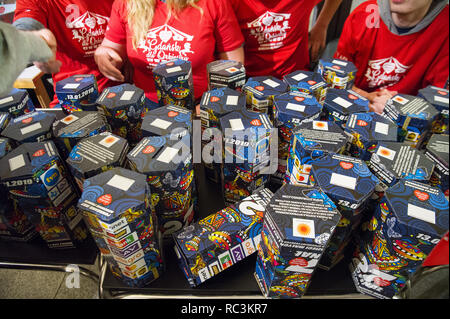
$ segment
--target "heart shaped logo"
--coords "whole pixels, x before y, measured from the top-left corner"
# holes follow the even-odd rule
[[[352,169],[354,167],[353,163],[345,162],[340,162],[340,166],[344,169],[349,170],[347,169]]]
[[[299,102],[301,102],[305,100],[305,98],[303,97],[299,97],[297,96],[293,98],[295,99],[295,100]]]
[[[384,279],[380,277],[375,277],[374,279],[374,283],[379,287],[386,287],[390,285],[391,284],[390,281]]]
[[[23,124],[28,124],[32,122],[33,118],[31,117],[24,119],[21,121]]]
[[[112,92],[110,92],[107,96],[107,98],[114,98],[116,95],[116,93]]]
[[[310,80],[306,82],[310,85],[314,85],[318,83],[317,82],[312,80]]]
[[[255,119],[250,122],[253,126],[261,126],[262,124],[260,120],[259,119]]]
[[[79,82],[83,80],[85,78],[80,77],[78,78],[73,79],[77,82]]]
[[[264,91],[264,87],[262,86],[256,86],[255,89],[259,91]]]
[[[106,194],[101,196],[97,199],[97,203],[101,204],[105,206],[107,206],[111,204],[112,200],[112,195],[110,194]]]
[[[96,24],[96,19],[92,17],[88,17],[90,18],[85,19],[85,21],[84,21],[87,26],[92,29],[95,28]]]
[[[273,22],[274,21],[273,17],[269,16],[267,16],[262,19],[262,23],[266,26],[270,26]]]
[[[447,95],[448,95],[448,93],[443,91],[438,90],[437,93],[439,93],[439,94],[444,96]]]
[[[356,100],[358,99],[358,97],[352,94],[349,94],[348,97],[349,99]]]
[[[214,103],[220,101],[220,98],[215,96],[212,96],[210,100],[210,101]]]
[[[168,117],[175,117],[179,115],[179,113],[175,111],[171,111],[169,112],[168,113]]]
[[[153,153],[155,150],[156,149],[152,146],[150,145],[146,147],[145,147],[142,152],[142,153],[147,154]]]
[[[336,65],[333,65],[332,68],[339,70],[341,69],[341,67]]]
[[[303,267],[307,267],[308,265],[308,261],[306,259],[302,258],[299,257],[299,258],[292,259],[289,263],[291,265],[295,265]]]
[[[43,154],[47,154],[46,153],[44,149],[41,149],[37,151],[31,156],[35,157],[39,157],[45,155]]]
[[[358,120],[357,123],[358,126],[364,127],[368,125],[368,123],[366,121],[362,120]]]
[[[390,73],[396,68],[394,63],[390,62],[385,62],[387,63],[384,63],[383,67],[384,71],[388,74]]]
[[[428,200],[430,196],[429,195],[428,193],[417,190],[416,191],[415,189],[414,194],[420,201],[424,201]]]
[[[159,35],[160,39],[165,43],[167,43],[172,37],[172,32],[169,30],[164,30],[159,33]]]

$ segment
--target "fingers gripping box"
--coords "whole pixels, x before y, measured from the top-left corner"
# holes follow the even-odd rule
[[[288,92],[288,85],[282,81],[272,76],[263,76],[261,77],[250,77],[247,81],[243,87],[243,91],[246,95],[246,100],[247,108],[252,111],[264,113],[268,113],[270,117],[271,116],[270,112],[272,111],[273,101],[274,97],[281,94]]]
[[[311,122],[316,119],[318,119],[322,111],[322,107],[312,95],[306,95],[302,93],[290,92],[275,97],[273,106],[274,126],[278,128],[278,168],[276,173],[271,175],[271,179],[280,185],[282,183],[286,174],[287,161],[289,154],[289,149],[292,132],[295,128],[305,122]]]
[[[180,267],[185,275],[191,287],[195,287],[256,252],[260,240],[262,224],[266,206],[273,194],[270,190],[264,189],[235,204],[225,208],[218,212],[210,215],[193,224],[188,226],[177,232],[173,233],[174,244]]]
[[[319,121],[314,120],[311,122],[306,122],[295,128],[292,135],[289,148],[289,156],[287,162],[287,166],[285,178],[285,183],[297,185],[314,185],[315,181],[311,173],[312,164],[319,161],[323,158],[332,153],[338,154],[344,152],[349,137],[344,132],[335,122]]]
[[[83,191],[83,184],[85,180],[98,174],[116,167],[124,167],[126,163],[126,157],[129,147],[127,140],[124,139],[109,132],[105,132],[100,134],[83,139],[77,144],[73,148],[66,161],[69,168],[80,190]]]
[[[399,94],[389,100],[386,104],[383,114],[388,118],[398,124],[398,142],[405,142],[414,147],[418,146],[427,135],[427,132],[431,130],[432,123],[440,113],[427,101],[421,98],[409,95]]]
[[[390,142],[380,142],[374,150],[368,165],[372,172],[380,179],[382,191],[385,191],[388,187],[392,186],[401,179],[405,179],[426,182],[430,180],[435,164],[421,152],[404,143]]]
[[[98,112],[80,111],[75,114],[70,114],[59,120],[57,120],[53,123],[52,132],[53,130],[54,141],[58,148],[63,158],[67,158],[74,146],[84,138],[96,135],[105,132],[110,132],[111,128],[104,115]]]
[[[192,69],[191,62],[180,59],[176,59],[160,63],[153,69],[153,77],[158,97],[159,106],[174,105],[186,108],[192,111],[194,108],[194,91]]]
[[[122,168],[116,168],[89,178],[84,182],[82,195],[78,203],[78,207],[88,222],[90,230],[98,237],[102,236],[107,245],[107,248],[111,253],[106,259],[113,273],[125,283],[130,286],[143,287],[159,277],[163,269],[161,250],[160,246],[161,240],[159,236],[157,222],[150,199],[151,195],[145,175]]]
[[[53,142],[49,141],[38,143],[24,143],[6,155],[0,162],[0,174],[2,182],[9,192],[9,196],[18,203],[20,209],[27,217],[30,222],[40,234],[50,248],[74,248],[87,237],[87,231],[81,217],[77,212],[75,206],[77,198],[70,176],[61,159]]]
[[[444,193],[447,198],[449,197],[449,136],[442,134],[433,134],[430,139],[426,147],[425,154],[435,165],[432,175],[430,179],[430,183],[432,186],[439,187]]]
[[[352,62],[336,59],[320,59],[317,67],[317,71],[329,85],[331,88],[342,89],[351,89],[353,86],[355,77],[358,71],[356,67]]]
[[[283,77],[284,82],[288,84],[289,90],[292,92],[299,92],[314,96],[321,105],[323,105],[328,89],[328,85],[318,73],[306,71],[295,71]]]
[[[402,180],[387,190],[370,223],[363,240],[355,251],[351,267],[352,276],[357,289],[361,292],[379,298],[391,298],[404,286],[407,279],[421,264],[441,238],[448,230],[449,221],[448,216],[448,201],[439,189],[419,182]]]
[[[65,112],[70,113],[77,111],[97,111],[97,106],[96,101],[99,95],[97,83],[95,75],[89,74],[84,74],[82,75],[75,75],[67,78],[56,83],[55,88],[55,93],[62,108]]]
[[[369,203],[370,198],[379,182],[378,178],[374,176],[363,161],[347,156],[335,154],[331,154],[319,161],[312,164],[312,171],[318,187],[334,201],[341,214],[341,218],[327,247],[320,262],[321,268],[330,269],[342,259],[344,250],[349,242],[354,236],[366,213],[371,213],[366,211]]]
[[[16,145],[24,143],[41,142],[52,138],[52,125],[55,120],[55,115],[39,111],[35,111],[13,119],[9,123],[7,127],[3,130],[2,135],[10,139]]]
[[[257,259],[255,276],[264,296],[272,298],[300,298],[306,292],[313,274],[332,234],[341,217],[333,201],[317,187],[294,185],[285,184],[274,195],[266,208]]]
[[[149,137],[143,138],[139,144],[127,155],[128,160],[132,169],[147,176],[147,180],[152,194],[152,203],[155,208],[161,233],[166,237],[172,233],[190,224],[194,217],[192,197],[194,173],[192,161],[192,156],[189,147],[190,143],[188,134],[183,140],[177,141],[172,141],[165,137]]]
[[[35,111],[35,108],[29,96],[27,91],[22,89],[16,89],[14,88],[9,94],[0,98],[0,112],[4,112],[9,113],[12,118],[15,118],[31,112]]]
[[[368,113],[356,113],[351,115],[347,121],[345,131],[350,137],[350,141],[347,150],[350,155],[365,161],[369,161],[374,150],[379,142],[383,141],[392,142],[397,142],[397,125],[390,120],[374,112],[370,112]]]
[[[227,87],[234,90],[240,90],[245,83],[246,79],[246,71],[244,66],[240,62],[229,60],[220,60],[211,62],[207,65],[208,81],[208,89],[212,90],[216,88],[220,88]]]
[[[127,139],[131,145],[139,142],[142,136],[141,130],[142,116],[144,111],[145,99],[144,91],[131,84],[123,84],[111,87],[104,89],[102,93],[96,102],[101,106],[112,129],[114,134]]]
[[[449,130],[449,92],[447,89],[441,88],[434,86],[429,86],[420,90],[418,96],[424,99],[435,107],[436,110],[440,112],[439,116],[437,116],[435,120],[432,124],[432,133],[436,133],[441,134],[443,133],[448,134]]]
[[[354,113],[365,113],[369,112],[369,100],[360,95],[354,91],[350,90],[329,89],[323,106],[324,114],[326,120],[330,121],[334,121],[343,128],[345,128],[346,123],[350,115]]]
[[[144,137],[153,136],[161,136],[163,137],[170,136],[171,138],[184,136],[188,133],[192,133],[192,112],[182,107],[172,105],[168,105],[151,110],[146,113],[143,119],[142,126],[142,133]]]

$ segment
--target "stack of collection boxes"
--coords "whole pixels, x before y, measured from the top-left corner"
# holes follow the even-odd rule
[[[308,95],[313,95],[321,105],[323,105],[328,89],[328,83],[322,78],[320,74],[314,72],[304,71],[296,71],[287,75],[283,78],[284,82],[288,84],[289,90],[292,92],[299,92],[304,93]]]
[[[81,75],[75,75],[67,78],[56,83],[55,88],[55,93],[61,108],[67,113],[71,113],[77,111],[97,111],[97,106],[96,101],[99,95],[98,87],[95,75],[87,74],[83,74]]]
[[[157,221],[151,201],[151,195],[146,176],[123,168],[116,168],[87,179],[83,185],[83,192],[78,202],[78,207],[83,215],[92,235],[109,266],[113,274],[129,286],[142,287],[159,278],[164,269],[161,251],[161,238],[158,228]]]
[[[431,133],[436,134],[443,134],[441,133],[449,134],[449,91],[446,89],[440,88],[433,86],[429,86],[420,90],[418,96],[426,100],[426,101],[434,106],[436,110],[440,112],[440,113],[436,118],[432,125]]]
[[[245,83],[246,79],[246,73],[245,68],[240,62],[229,60],[220,60],[209,63],[207,66],[208,82],[208,90],[212,90],[216,88],[220,88],[227,87],[231,89],[240,91]]]
[[[282,81],[272,76],[266,77],[250,77],[242,88],[243,91],[246,95],[246,100],[247,108],[251,111],[257,112],[264,113],[268,114],[272,119],[272,113],[273,101],[275,96],[282,94],[288,91],[288,85]]]
[[[342,89],[350,89],[353,87],[356,74],[358,70],[352,62],[336,59],[320,59],[317,68],[316,72],[320,74],[323,78],[329,85],[331,88]]]

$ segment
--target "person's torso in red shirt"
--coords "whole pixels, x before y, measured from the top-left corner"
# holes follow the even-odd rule
[[[125,1],[113,11],[112,16],[115,20],[110,22],[110,29],[107,34],[108,39],[117,43],[123,40],[118,34],[123,30],[115,24],[119,20],[126,25],[126,39],[127,55],[134,68],[134,84],[144,90],[147,97],[154,101],[157,101],[154,82],[152,75],[152,69],[159,63],[177,58],[190,61],[192,66],[195,99],[199,99],[207,89],[207,74],[206,65],[216,59],[215,53],[231,51],[242,45],[243,40],[236,21],[233,16],[234,26],[225,26],[221,29],[219,20],[228,19],[232,13],[231,6],[224,1],[200,0],[196,5],[203,10],[203,16],[199,9],[192,7],[187,7],[176,18],[173,14],[167,22],[168,10],[166,4],[160,1],[156,1],[155,11],[152,24],[144,40],[140,42],[136,50],[132,47],[132,33],[130,28],[127,24],[127,11]],[[228,39],[222,41],[224,37]]]
[[[247,0],[232,0],[233,7],[245,39],[245,62],[247,74],[251,76],[257,76],[272,75],[280,79],[285,75],[297,70],[309,70],[308,31],[310,17],[312,10],[321,0],[293,0],[287,1],[271,0],[259,1]]]
[[[95,50],[102,42],[106,31],[113,1],[113,0],[36,0],[27,1],[23,0],[17,0],[16,7],[15,20],[22,18],[32,18],[38,21],[53,32],[57,41],[57,51],[56,58],[62,62],[62,65],[59,73],[53,75],[54,83],[73,75],[78,74],[93,74],[96,76],[100,90],[111,83],[99,72],[94,59],[94,54]]]
[[[397,35],[391,32],[378,14],[378,7],[376,1],[367,1],[355,10],[348,19],[349,26],[344,27],[335,57],[352,61],[358,69],[355,85],[360,88],[369,92],[384,88],[406,94],[416,95],[418,90],[429,85],[443,86],[448,76],[449,51],[448,28],[449,10],[447,5],[428,27],[416,33],[404,35]]]

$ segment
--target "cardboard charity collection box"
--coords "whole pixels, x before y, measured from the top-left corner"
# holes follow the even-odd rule
[[[341,216],[332,200],[317,187],[294,185],[285,184],[281,187],[272,198],[266,208],[256,264],[255,277],[264,296],[272,298],[299,298],[303,296],[309,286],[311,278]]]
[[[282,94],[288,91],[288,85],[282,81],[272,76],[261,76],[259,77],[250,77],[245,84],[242,89],[246,96],[246,100],[247,108],[252,111],[264,113],[271,115],[274,97],[278,95]]]
[[[14,145],[24,144],[22,143],[40,142],[52,139],[52,125],[55,120],[55,115],[39,111],[35,111],[12,119],[11,120],[8,125],[2,132],[2,136],[9,138]]]
[[[433,134],[430,139],[426,147],[425,154],[430,160],[434,162],[435,166],[432,175],[430,179],[430,183],[432,186],[439,187],[444,193],[447,198],[449,197],[449,135],[439,134]]]
[[[83,74],[81,75],[74,75],[67,78],[56,83],[55,88],[55,93],[62,109],[67,113],[71,113],[77,111],[97,111],[97,106],[96,101],[99,95],[98,87],[95,75],[89,74]]]
[[[173,141],[166,137],[154,137],[144,137],[139,144],[128,153],[127,157],[131,168],[136,171],[145,175],[151,191],[152,204],[155,208],[160,231],[165,237],[189,224],[194,219],[193,202],[193,198],[194,172],[192,160],[192,155],[189,148],[190,142],[188,136],[179,141]]]
[[[175,249],[180,267],[187,279],[191,287],[195,287],[223,271],[256,252],[261,238],[261,231],[263,219],[266,210],[266,206],[273,195],[269,189],[263,189],[233,205],[229,206],[194,223],[173,234]]]
[[[342,89],[351,89],[353,86],[357,71],[358,71],[355,65],[351,62],[338,59],[320,59],[317,68],[316,72],[320,74],[323,78],[329,85],[331,88]]]
[[[244,66],[240,62],[229,60],[219,60],[211,62],[207,65],[208,83],[208,90],[212,90],[216,88],[220,88],[227,87],[234,90],[240,90],[245,83],[246,79],[246,71]]]
[[[289,90],[292,92],[299,92],[304,93],[308,95],[313,95],[322,106],[325,99],[327,92],[328,88],[328,84],[324,81],[320,74],[314,72],[306,71],[295,71],[283,77],[284,82],[288,84]]]
[[[105,252],[105,258],[113,274],[129,286],[142,287],[159,278],[163,270],[163,265],[161,249],[161,240],[156,217],[150,199],[151,194],[145,175],[122,168],[115,168],[90,178],[84,182],[82,195],[78,202],[78,207],[84,216],[89,228],[101,251]]]
[[[153,136],[160,136],[164,137],[169,136],[176,139],[192,132],[192,112],[180,106],[168,105],[148,111],[145,115],[142,122],[142,133],[144,137]]]
[[[387,190],[381,202],[378,206],[370,223],[361,241],[354,253],[354,257],[351,266],[352,277],[358,291],[379,298],[391,298],[396,295],[410,277],[422,263],[448,229],[449,222],[448,215],[448,202],[441,190],[419,182],[402,180]]]
[[[306,95],[302,93],[295,92],[285,93],[274,98],[273,113],[273,124],[278,130],[278,168],[276,173],[272,174],[271,179],[278,184],[282,184],[286,174],[287,162],[289,154],[289,148],[293,130],[298,126],[305,122],[311,122],[314,120],[318,119],[322,111],[322,107],[312,95]]]
[[[449,134],[449,90],[431,85],[427,87],[420,90],[418,96],[424,99],[435,107],[436,110],[440,112],[439,116],[436,118],[432,124],[432,133],[436,133],[443,134],[441,133]]]
[[[7,193],[0,190],[0,194],[5,201],[5,203],[0,206],[0,240],[5,241],[9,241],[28,242],[34,239],[38,234],[36,231],[34,226],[30,223],[25,215],[21,212],[17,206],[17,203],[9,198],[8,197]]]
[[[419,146],[427,136],[431,130],[433,121],[438,117],[439,113],[432,104],[419,97],[402,94],[398,94],[387,101],[383,114],[386,117],[397,123],[399,129],[398,137],[398,141],[407,143],[414,147]]]
[[[350,241],[357,235],[357,231],[362,221],[368,217],[364,215],[372,213],[368,209],[370,203],[369,200],[379,182],[378,178],[374,176],[363,161],[347,156],[336,154],[331,154],[319,161],[312,164],[312,172],[317,186],[321,188],[324,193],[333,200],[341,214],[341,218],[327,247],[320,261],[320,267],[326,269],[330,269],[340,261],[344,255],[344,251]]]
[[[160,107],[167,105],[174,105],[186,108],[192,111],[194,108],[194,98],[195,100],[192,69],[191,62],[180,59],[174,59],[169,61],[159,63],[152,71],[159,103]]]
[[[10,142],[8,138],[0,138],[0,159],[4,156],[12,149],[11,146]]]
[[[268,180],[270,168],[270,153],[271,139],[273,127],[267,115],[268,114],[253,112],[246,110],[240,110],[242,111],[229,113],[221,118],[221,125],[223,137],[223,161],[222,182],[224,194],[224,199],[226,204],[231,204],[243,199],[258,190],[264,188],[265,184]]]
[[[23,89],[18,89],[14,88],[11,92],[4,96],[0,97],[0,112],[5,112],[9,113],[12,118],[18,117],[27,113],[34,112],[35,108],[31,99],[27,91]]]
[[[74,248],[85,239],[88,234],[81,217],[76,210],[76,192],[70,176],[53,142],[47,141],[45,142],[25,143],[10,152],[0,160],[0,176],[2,184],[6,187],[12,200],[16,200],[19,208],[27,217],[50,248]]]
[[[119,167],[124,167],[126,163],[126,157],[129,147],[127,140],[109,132],[105,132],[97,135],[85,138],[74,146],[66,161],[71,172],[80,191],[83,191],[83,184],[85,180],[112,168]]]
[[[347,152],[352,156],[361,159],[365,161],[369,161],[374,150],[380,141],[397,142],[397,125],[393,122],[376,113],[370,112],[368,113],[355,113],[351,115],[347,121],[345,128],[345,132],[349,135],[351,140],[348,145]]]
[[[324,116],[326,120],[330,121],[334,121],[343,128],[345,128],[346,123],[351,114],[358,113],[365,113],[369,112],[369,100],[365,98],[357,93],[351,90],[329,89],[325,100],[323,106]]]
[[[101,106],[111,127],[114,134],[127,139],[131,146],[139,142],[142,136],[141,127],[143,110],[144,112],[145,98],[144,91],[131,84],[126,83],[104,89],[102,93],[96,102]]]
[[[111,128],[103,114],[98,112],[84,111],[79,111],[74,114],[70,114],[59,120],[57,120],[53,123],[52,132],[53,130],[54,141],[58,148],[63,158],[67,158],[74,146],[84,138],[96,135],[105,132],[110,132]]]
[[[289,148],[289,156],[287,162],[287,166],[285,178],[285,183],[297,185],[315,185],[314,177],[311,174],[312,164],[319,161],[328,155],[334,153],[339,154],[344,152],[349,138],[340,127],[334,122],[320,121],[312,120],[314,121],[304,123],[294,129]]]

